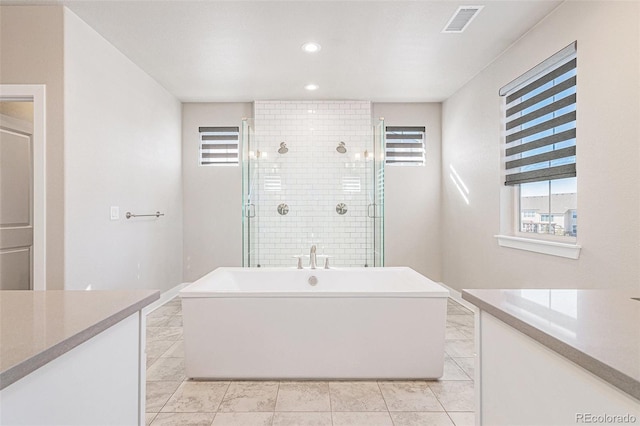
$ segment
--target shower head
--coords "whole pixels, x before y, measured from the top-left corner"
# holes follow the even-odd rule
[[[336,151],[342,154],[346,153],[347,151],[346,147],[345,146],[345,142],[341,141],[336,149]]]
[[[284,154],[288,152],[288,149],[285,142],[281,142],[280,144],[280,148],[278,149],[278,153],[280,154]]]

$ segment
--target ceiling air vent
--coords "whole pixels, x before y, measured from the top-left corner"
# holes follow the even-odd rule
[[[479,12],[484,6],[460,6],[451,18],[445,27],[442,32],[445,33],[460,33],[464,31],[472,20],[476,17]]]

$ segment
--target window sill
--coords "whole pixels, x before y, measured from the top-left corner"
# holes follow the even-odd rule
[[[539,240],[534,239],[502,235],[496,235],[499,246],[535,252],[538,253],[567,258],[574,259],[578,259],[580,254],[581,246],[576,244],[563,243],[551,241]]]

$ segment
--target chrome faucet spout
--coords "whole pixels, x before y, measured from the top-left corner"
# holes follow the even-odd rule
[[[312,245],[310,251],[310,269],[316,269],[317,264],[316,251],[316,245]]]

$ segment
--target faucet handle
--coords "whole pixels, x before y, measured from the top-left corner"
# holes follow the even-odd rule
[[[302,262],[302,257],[304,257],[304,255],[295,255],[291,257],[298,259],[297,260],[297,269],[303,269]]]
[[[329,260],[330,256],[326,255],[322,254],[324,255],[317,255],[317,256],[320,260],[324,259],[324,269],[330,269],[329,264]]]

